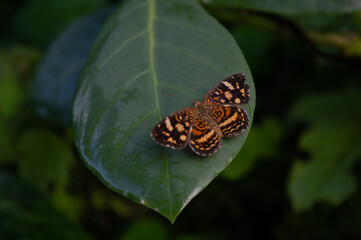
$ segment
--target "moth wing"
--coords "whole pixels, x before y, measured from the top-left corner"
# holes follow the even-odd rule
[[[169,147],[175,149],[182,149],[186,147],[189,140],[189,137],[193,122],[196,109],[191,107],[192,108],[185,108],[175,112],[162,119],[153,129],[151,133],[153,140],[162,146]]]

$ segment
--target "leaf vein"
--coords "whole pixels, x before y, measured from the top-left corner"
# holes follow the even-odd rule
[[[149,33],[149,56],[150,64],[152,72],[154,85],[155,100],[157,109],[158,109],[158,119],[161,120],[161,116],[159,104],[158,89],[157,90],[158,82],[158,81],[155,68],[154,55],[155,42],[154,29],[154,24],[156,16],[156,10],[155,1],[157,0],[148,0],[149,5],[148,26],[147,28]],[[167,153],[165,148],[164,147],[165,164],[166,170],[166,174],[165,176],[167,184],[168,190],[169,206],[170,216],[172,215],[173,209],[173,203],[171,190],[170,185],[170,176],[169,161]]]
[[[197,55],[193,53],[195,52],[188,50],[190,49],[183,48],[170,43],[163,43],[161,46],[168,48],[168,49],[176,51],[176,52],[198,60],[211,67],[224,75],[227,73],[216,65],[213,64],[205,58],[200,57]]]
[[[102,114],[99,114],[100,117],[98,122],[97,122],[96,126],[97,126],[101,125],[99,124],[105,116],[110,109],[115,103],[118,99],[118,98],[123,92],[127,90],[130,84],[142,76],[150,71],[149,69],[148,69],[141,72],[135,76],[130,80],[128,82],[125,86],[125,87],[121,89],[117,92],[116,91],[115,95],[112,100],[104,110]],[[97,128],[95,128],[93,135],[95,135]]]
[[[211,35],[213,39],[214,38],[220,38],[220,37],[212,32],[206,30],[207,28],[194,27],[194,25],[187,25],[180,22],[169,19],[161,18],[157,17],[157,20],[164,23],[171,25],[175,25],[176,27],[180,27],[194,31],[196,31],[198,33],[200,32]]]
[[[126,40],[118,47],[101,63],[98,66],[98,71],[103,67],[115,56],[119,53],[130,43],[143,35],[147,33],[147,29],[145,29],[130,37]]]
[[[118,159],[120,156],[122,151],[122,147],[128,139],[132,133],[136,130],[137,127],[149,117],[158,111],[158,109],[156,109],[144,115],[138,121],[133,124],[120,140],[118,144],[119,144],[118,147],[119,151],[114,159],[113,168],[113,174],[117,174],[114,172],[117,170],[116,165],[118,161],[119,163]]]
[[[124,19],[140,8],[144,6],[146,6],[146,2],[144,2],[142,3],[137,5],[128,10],[126,10],[128,11],[119,18],[118,17],[118,21],[122,21],[120,20]]]

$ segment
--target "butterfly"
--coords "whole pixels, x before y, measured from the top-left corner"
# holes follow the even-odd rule
[[[241,106],[248,104],[250,97],[249,87],[245,82],[247,77],[243,73],[235,74],[223,80],[208,92],[204,97],[202,102],[198,101],[193,101],[193,107],[185,108],[177,111],[169,115],[160,121],[153,129],[151,133],[153,140],[162,146],[177,149],[183,149],[189,144],[190,148],[197,154],[203,156],[209,156],[218,151],[222,144],[222,137],[227,138],[235,136],[243,132],[248,126],[249,121],[247,113]]]

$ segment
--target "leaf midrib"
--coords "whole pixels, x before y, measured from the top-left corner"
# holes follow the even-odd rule
[[[158,87],[158,81],[155,68],[154,55],[155,40],[154,33],[154,24],[156,15],[156,11],[155,0],[148,0],[149,7],[148,20],[148,24],[147,28],[149,35],[149,55],[150,67],[152,74],[152,78],[154,86],[154,90],[156,106],[158,110],[158,119],[160,122],[161,118],[161,115],[159,103],[158,90],[157,85]],[[169,216],[172,216],[173,208],[172,203],[172,196],[170,186],[169,160],[168,157],[167,153],[165,148],[163,148],[164,152],[166,169],[166,176],[168,192],[169,202]]]

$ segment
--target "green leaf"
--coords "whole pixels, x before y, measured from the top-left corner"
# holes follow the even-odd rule
[[[312,159],[308,162],[302,162],[298,161],[293,167],[289,182],[289,193],[294,207],[298,210],[307,210],[317,201],[327,201],[333,204],[338,204],[356,190],[356,183],[350,172],[352,166],[356,159],[361,156],[361,140],[360,136],[361,128],[357,123],[353,124],[349,123],[347,125],[331,123],[315,124],[309,131],[302,136],[300,143],[302,148],[309,151]]]
[[[240,50],[231,35],[217,22],[204,11],[197,1],[167,1],[127,1],[110,17],[96,42],[80,79],[80,84],[74,101],[73,117],[77,147],[84,162],[106,185],[130,199],[155,210],[173,221],[184,207],[228,165],[240,150],[246,138],[250,128],[239,136],[223,141],[223,147],[214,155],[206,158],[198,156],[188,149],[177,151],[157,145],[150,137],[151,130],[163,117],[179,109],[191,106],[192,99],[201,99],[213,86],[232,74],[242,72],[247,76],[250,87],[251,100],[245,108],[252,123],[255,104],[255,90],[251,74]]]
[[[104,5],[102,0],[30,0],[19,13],[15,20],[15,26],[18,33],[27,38],[35,42],[42,44],[46,44],[52,40],[58,34],[70,23],[76,19],[89,13],[90,13]]]
[[[156,221],[149,219],[150,220],[144,219],[139,221],[138,221],[129,228],[120,239],[121,240],[130,240],[147,239],[164,240],[168,239],[167,235],[168,235],[167,229],[163,225]]]
[[[67,183],[69,171],[69,169],[74,160],[74,157],[70,148],[65,142],[52,132],[41,129],[31,129],[24,132],[20,137],[18,144],[20,159],[19,165],[20,167],[20,173],[22,177],[34,183],[43,188],[51,184],[58,186],[63,186]]]
[[[0,117],[3,118],[8,119],[14,117],[17,112],[19,111],[23,98],[24,98],[22,90],[19,85],[16,78],[10,75],[3,75],[0,71],[0,79],[1,77],[0,86]]]
[[[21,88],[15,73],[11,67],[11,57],[9,57],[11,51],[7,50],[0,52],[0,151],[1,149],[0,158],[0,165],[11,163],[15,158],[16,154],[16,150],[13,142],[14,140],[14,126],[13,128],[14,119],[16,119],[19,114],[24,98],[24,94]]]
[[[177,240],[201,240],[205,238],[202,238],[199,236],[192,234],[185,234],[177,238]]]
[[[252,130],[249,135],[242,151],[238,154],[227,168],[222,172],[221,176],[226,179],[231,180],[237,180],[242,177],[251,170],[254,165],[259,158],[271,157],[277,154],[279,145],[281,139],[282,133],[282,129],[280,123],[275,119],[267,118],[259,125],[253,125]]]
[[[84,200],[80,197],[76,195],[73,194],[75,193],[70,193],[65,190],[67,188],[61,187],[63,188],[56,188],[52,194],[51,199],[55,209],[56,209],[60,212],[61,212],[71,220],[75,222],[81,218],[81,214],[82,214],[84,210],[85,204]]]
[[[81,229],[53,208],[48,198],[32,187],[28,184],[21,181],[17,178],[5,172],[0,171],[0,235],[2,239],[35,239],[40,240],[44,239],[61,240],[81,240],[90,239],[90,237]]]
[[[253,10],[269,12],[287,15],[296,15],[319,14],[342,14],[346,13],[355,12],[361,9],[361,2],[357,0],[305,0],[301,1],[287,0],[232,0],[201,0],[204,4],[212,6],[228,8],[244,8]]]
[[[1,78],[10,78],[11,81],[15,81],[17,86],[21,88],[17,91],[27,89],[27,83],[34,75],[34,70],[38,63],[41,58],[41,52],[36,48],[27,46],[19,45],[15,45],[11,44],[12,46],[3,49],[0,53],[0,74],[3,75]],[[1,94],[7,94],[3,93]]]
[[[291,114],[291,118],[308,122],[312,125],[302,136],[300,140],[300,147],[304,150],[308,151],[310,155],[310,160],[306,162],[297,161],[294,165],[288,183],[288,192],[294,207],[299,210],[308,210],[316,201],[327,201],[333,204],[338,204],[355,191],[356,185],[355,180],[351,174],[350,170],[357,158],[361,156],[361,138],[359,132],[361,132],[361,127],[359,123],[361,116],[361,112],[359,106],[361,99],[360,91],[356,88],[341,91],[306,97],[296,104]]]
[[[15,158],[16,154],[16,149],[13,143],[13,136],[9,130],[9,126],[7,122],[0,118],[0,147],[1,151],[0,158],[0,166],[12,163]]]
[[[290,116],[294,119],[300,120],[312,123],[320,123],[330,121],[334,122],[357,121],[357,119],[361,118],[361,111],[358,104],[361,102],[361,97],[360,90],[355,87],[353,88],[349,88],[345,90],[341,90],[337,94],[336,92],[332,92],[321,94],[316,94],[311,96],[307,96],[296,104],[293,108]]]
[[[71,122],[71,110],[77,82],[80,73],[85,64],[86,59],[95,40],[102,27],[105,20],[113,10],[113,8],[107,8],[78,20],[61,33],[61,35],[53,42],[45,56],[37,72],[36,77],[32,86],[32,96],[36,104],[38,114],[54,123],[61,124],[67,124]]]

